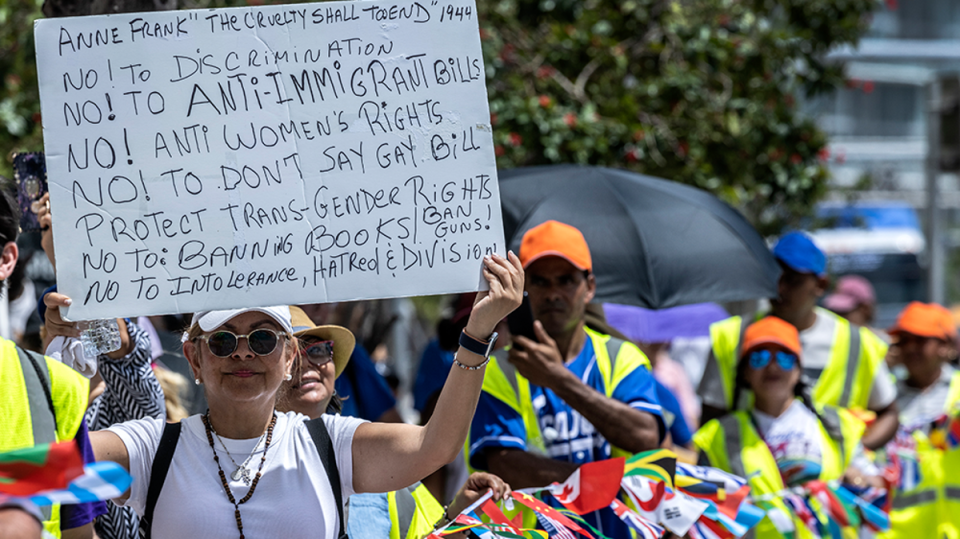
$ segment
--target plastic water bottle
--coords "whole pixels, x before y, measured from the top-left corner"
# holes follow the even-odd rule
[[[119,327],[116,319],[98,319],[100,320],[80,321],[78,324],[81,334],[80,339],[83,347],[84,355],[90,358],[97,358],[99,355],[109,353],[120,349],[122,345]]]

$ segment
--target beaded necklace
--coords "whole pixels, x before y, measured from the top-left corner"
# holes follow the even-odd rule
[[[247,502],[252,496],[261,477],[263,467],[266,459],[267,451],[271,443],[273,430],[277,420],[276,414],[274,414],[267,428],[263,454],[258,469],[248,493],[238,502],[233,495],[226,478],[226,475],[222,469],[216,450],[213,439],[214,432],[209,420],[209,410],[201,417],[204,425],[208,441],[213,452],[213,456],[218,468],[219,475],[225,492],[229,500],[235,506],[235,516],[239,533],[240,533],[240,539],[245,539],[241,515],[239,506]]]

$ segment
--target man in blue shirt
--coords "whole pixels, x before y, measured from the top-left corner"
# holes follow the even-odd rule
[[[657,448],[666,434],[655,385],[646,357],[635,345],[592,330],[584,325],[585,308],[594,296],[596,286],[589,249],[578,229],[553,220],[527,231],[521,243],[520,258],[526,273],[526,289],[535,320],[536,340],[515,335],[509,353],[496,353],[489,366],[468,442],[469,463],[475,469],[485,469],[503,478],[513,489],[540,487],[563,481],[581,464]],[[629,530],[609,508],[585,516],[588,522],[608,537],[629,537]]]

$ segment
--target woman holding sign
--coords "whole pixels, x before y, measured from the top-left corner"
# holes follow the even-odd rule
[[[858,486],[872,483],[882,487],[876,468],[864,457],[860,439],[864,431],[864,423],[847,411],[832,407],[813,408],[801,377],[801,347],[797,328],[781,319],[770,316],[749,326],[744,334],[742,352],[738,366],[734,402],[739,402],[740,391],[752,391],[754,404],[747,410],[738,410],[704,425],[693,438],[701,453],[703,463],[749,479],[754,499],[770,499],[771,509],[755,529],[757,539],[783,538],[796,527],[796,538],[811,537],[805,523],[794,516],[784,501],[788,488],[801,487],[815,480],[828,481],[843,479]]]
[[[495,254],[484,259],[483,272],[491,290],[480,293],[463,335],[454,366],[439,399],[436,413],[425,426],[371,423],[352,418],[326,415],[310,422],[294,412],[277,413],[274,409],[281,384],[292,378],[297,350],[288,306],[197,312],[185,336],[184,351],[209,403],[208,413],[187,418],[166,430],[162,421],[149,419],[127,422],[90,435],[98,460],[112,460],[130,470],[135,480],[129,492],[116,502],[136,508],[154,538],[205,537],[211,539],[245,537],[335,538],[344,536],[341,500],[354,493],[391,491],[407,487],[459,456],[478,399],[496,324],[521,303],[524,275],[518,258],[511,252],[507,260]],[[64,296],[52,296],[47,304],[67,305]]]

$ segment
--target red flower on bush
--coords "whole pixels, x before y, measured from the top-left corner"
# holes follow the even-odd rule
[[[538,101],[540,106],[544,108],[550,107],[552,104],[552,99],[548,96],[544,95],[540,95]]]
[[[577,123],[577,119],[575,114],[567,112],[563,117],[563,122],[569,127],[574,127]]]
[[[509,141],[512,146],[517,147],[522,145],[523,141],[522,136],[515,132],[511,132],[509,136]]]
[[[540,79],[544,79],[549,77],[553,75],[556,70],[551,66],[540,66],[536,72],[536,76]]]
[[[497,157],[502,156],[504,155],[506,151],[502,145],[495,145],[495,154]]]

